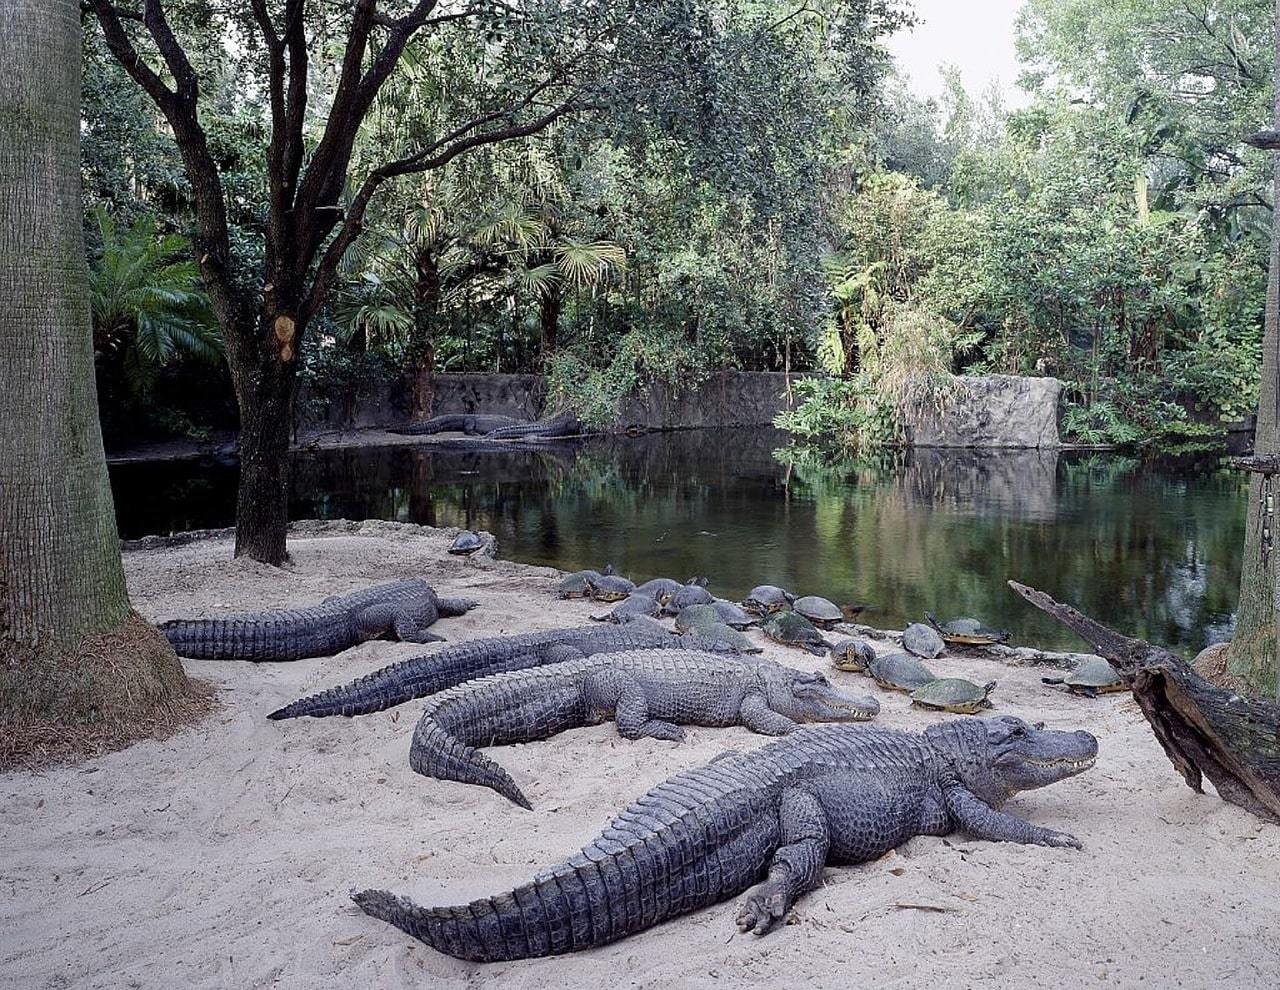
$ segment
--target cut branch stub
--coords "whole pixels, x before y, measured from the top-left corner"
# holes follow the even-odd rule
[[[1202,777],[1208,777],[1222,798],[1269,822],[1280,824],[1280,705],[1224,690],[1201,678],[1182,658],[1162,648],[1115,632],[1046,594],[1012,580],[1009,584],[1018,594],[1080,635],[1123,676],[1167,755],[1192,789],[1202,791]]]

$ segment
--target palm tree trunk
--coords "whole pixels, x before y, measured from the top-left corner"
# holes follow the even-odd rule
[[[541,365],[545,370],[556,350],[558,326],[563,304],[563,298],[558,285],[552,285],[540,300],[540,325],[541,329],[540,358]]]
[[[1251,480],[1237,619],[1227,663],[1227,671],[1255,695],[1280,698],[1280,669],[1277,665],[1275,589],[1279,545],[1264,553],[1263,530],[1275,534],[1275,514],[1267,512],[1263,489],[1267,484],[1275,489],[1270,505],[1280,505],[1280,477],[1268,478],[1255,474]],[[1280,451],[1277,423],[1280,399],[1276,381],[1280,373],[1280,222],[1272,225],[1263,346],[1263,361],[1255,439],[1255,454],[1272,454]],[[1273,202],[1280,204],[1280,152],[1273,154]],[[1277,92],[1274,114],[1276,130],[1280,130],[1280,88]],[[1276,48],[1275,79],[1280,86],[1280,48]],[[1276,34],[1280,43],[1280,7],[1277,3]]]
[[[180,664],[165,640],[135,618],[127,598],[97,410],[87,274],[82,236],[79,133],[80,11],[76,0],[47,0],[43,3],[0,3],[0,150],[0,372],[6,377],[0,397],[0,621],[0,742],[15,723],[47,717],[79,722],[110,719],[114,705],[139,707],[174,697],[187,688]],[[114,645],[110,656],[101,647],[106,639]]]
[[[434,406],[435,348],[434,332],[440,304],[441,279],[435,254],[429,249],[419,249],[415,264],[416,274],[414,286],[414,337],[409,346],[409,373],[412,397],[411,422],[422,422],[432,417]]]

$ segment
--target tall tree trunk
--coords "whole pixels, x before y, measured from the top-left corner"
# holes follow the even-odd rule
[[[542,368],[546,370],[556,349],[558,326],[563,304],[563,297],[558,285],[552,285],[547,293],[540,298],[540,318],[541,336],[539,360]]]
[[[80,10],[75,0],[47,0],[43,3],[0,3],[0,187],[0,371],[5,379],[0,395],[0,622],[0,762],[5,762],[22,727],[41,722],[103,722],[120,716],[122,707],[142,709],[183,694],[187,687],[180,663],[165,640],[133,615],[127,598],[97,410],[88,285],[83,243],[79,136]]]
[[[419,249],[415,261],[416,275],[414,287],[414,336],[409,349],[409,371],[412,395],[411,422],[423,422],[433,415],[435,364],[434,332],[440,303],[441,281],[437,260],[431,249]]]
[[[1271,505],[1280,507],[1280,477],[1270,480],[1256,474],[1251,479],[1237,619],[1227,663],[1228,672],[1257,695],[1280,698],[1280,672],[1277,668],[1275,590],[1278,545],[1264,556],[1263,537],[1264,525],[1275,536],[1275,514],[1267,518],[1263,487],[1269,484],[1275,490]],[[1277,432],[1279,393],[1276,380],[1280,372],[1280,225],[1273,212],[1263,346],[1263,361],[1255,440],[1255,454],[1271,454],[1280,451],[1280,437]],[[1274,118],[1275,129],[1280,131],[1280,7],[1278,3],[1276,21],[1277,49],[1275,69],[1277,88]],[[1273,152],[1273,202],[1280,208],[1280,153]]]

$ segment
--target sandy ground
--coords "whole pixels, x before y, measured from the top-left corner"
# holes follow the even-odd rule
[[[457,902],[510,887],[583,844],[631,799],[681,768],[767,741],[744,730],[692,729],[682,744],[621,741],[610,724],[572,732],[543,743],[493,750],[538,808],[527,813],[487,790],[417,777],[405,761],[417,705],[354,720],[266,721],[264,714],[286,701],[420,652],[422,647],[377,641],[330,658],[276,665],[188,662],[189,671],[218,685],[224,709],[192,731],[61,770],[0,776],[0,985],[6,988],[273,987],[812,987],[1275,987],[1280,984],[1280,832],[1210,795],[1198,796],[1181,784],[1127,695],[1087,701],[1040,685],[1040,671],[981,660],[940,660],[939,670],[999,681],[998,709],[1099,735],[1099,765],[1084,776],[1017,798],[1010,810],[1083,839],[1082,852],[919,837],[879,862],[827,871],[825,886],[802,899],[788,926],[763,939],[736,934],[732,902],[675,920],[609,947],[568,957],[482,966],[449,959],[359,912],[347,898],[352,887],[385,886],[428,903]],[[579,623],[594,606],[552,600],[552,570],[445,556],[446,533],[376,522],[355,533],[293,539],[294,564],[283,572],[231,558],[226,541],[126,554],[133,601],[150,618],[307,603],[380,580],[424,574],[442,591],[481,599],[483,607],[435,628],[453,640]],[[916,728],[942,716],[913,711],[906,697],[879,691],[882,724]],[[765,654],[813,670],[825,662],[771,644]],[[835,673],[836,680],[877,691],[858,675]]]

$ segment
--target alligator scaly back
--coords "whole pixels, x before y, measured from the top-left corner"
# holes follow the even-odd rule
[[[299,717],[352,716],[376,712],[426,696],[468,680],[496,673],[560,662],[594,654],[634,649],[710,649],[726,653],[723,643],[674,636],[660,626],[634,623],[620,626],[561,629],[467,642],[427,655],[403,660],[348,683],[296,701],[267,715],[274,720]]]

